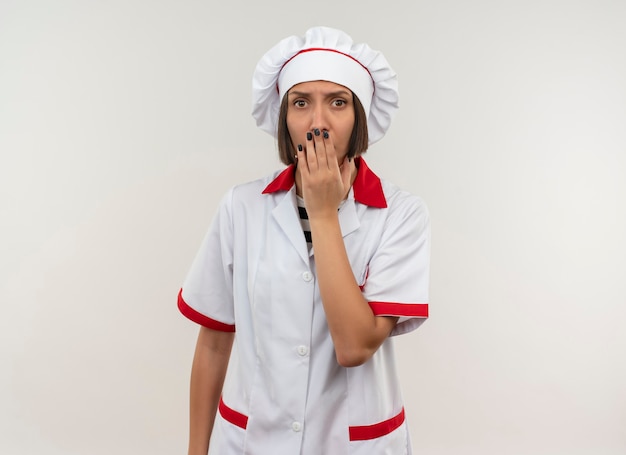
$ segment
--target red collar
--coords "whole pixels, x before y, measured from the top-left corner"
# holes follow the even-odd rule
[[[382,208],[386,208],[387,205],[380,179],[375,173],[370,170],[365,161],[360,157],[356,157],[355,162],[357,169],[357,175],[353,183],[354,197],[357,202],[373,207]],[[295,165],[292,164],[283,171],[263,190],[262,194],[267,194],[282,191],[289,191],[295,183]]]

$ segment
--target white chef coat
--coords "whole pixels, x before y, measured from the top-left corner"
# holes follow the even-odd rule
[[[411,454],[411,448],[396,371],[392,337],[384,341],[373,357],[361,366],[346,368],[337,363],[317,283],[314,246],[309,252],[298,216],[294,179],[294,166],[265,178],[231,188],[224,197],[179,294],[178,307],[190,320],[217,330],[237,331],[209,453],[219,455],[243,454],[260,455]],[[377,177],[361,158],[357,158],[358,173],[347,199],[339,211],[339,221],[352,270],[374,314],[400,317],[392,335],[413,331],[428,317],[428,300],[430,229],[428,210],[422,200]]]

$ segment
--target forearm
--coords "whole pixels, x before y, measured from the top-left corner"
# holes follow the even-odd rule
[[[197,343],[193,361],[190,384],[190,407],[189,440],[188,455],[207,455],[210,439],[222,390],[234,335],[230,333],[220,333],[205,328],[201,328]]]
[[[388,336],[397,319],[375,316],[367,301],[363,296],[350,266],[342,236],[338,217],[330,217],[310,220],[313,240],[318,281],[321,296],[329,328],[333,340],[338,361],[342,366],[354,366],[362,364],[369,359]]]

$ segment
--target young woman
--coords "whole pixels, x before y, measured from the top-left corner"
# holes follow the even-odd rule
[[[262,179],[239,185],[227,191],[179,294],[178,307],[183,314],[201,326],[191,372],[189,454],[257,454],[261,455],[410,454],[411,449],[394,359],[392,336],[415,330],[428,316],[430,232],[428,210],[421,200],[375,175],[360,156],[387,131],[398,103],[396,75],[381,53],[364,44],[355,44],[343,31],[315,26],[302,37],[292,36],[281,41],[259,60],[253,79],[254,117],[261,128],[277,137],[280,158],[288,167]]]

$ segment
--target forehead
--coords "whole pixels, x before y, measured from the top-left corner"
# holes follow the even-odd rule
[[[330,93],[345,92],[349,94],[353,93],[348,88],[342,85],[329,81],[319,80],[314,81],[310,81],[299,83],[290,88],[288,93],[290,94],[294,92],[305,93]]]

